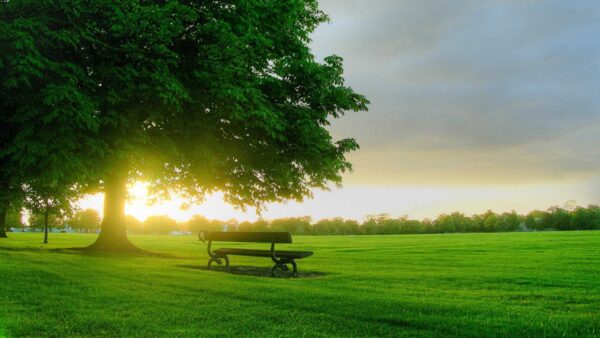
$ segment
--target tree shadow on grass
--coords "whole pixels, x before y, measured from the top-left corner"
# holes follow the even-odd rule
[[[23,252],[33,252],[38,253],[45,252],[50,253],[67,254],[98,257],[113,257],[117,256],[124,257],[146,257],[167,258],[171,259],[180,257],[170,254],[156,252],[152,252],[143,250],[117,252],[97,250],[91,250],[87,247],[52,248],[47,248],[42,246],[36,247],[4,247],[0,246],[0,251]]]
[[[228,268],[221,266],[214,266],[210,268],[203,265],[176,265],[176,267],[181,268],[199,270],[237,275],[253,276],[258,277],[281,278],[312,278],[325,277],[327,274],[323,272],[313,271],[298,271],[296,275],[292,277],[273,277],[271,267],[242,266],[229,266]]]

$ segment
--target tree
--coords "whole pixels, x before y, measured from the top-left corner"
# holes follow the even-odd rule
[[[11,124],[5,117],[9,114],[4,114],[4,108],[1,102],[0,103],[0,123],[3,127],[0,133],[0,238],[7,238],[6,227],[11,225],[9,218],[11,212],[21,208],[23,197],[23,192],[19,182],[22,176],[22,174],[14,164],[7,156],[6,150],[10,142],[10,138],[14,135],[11,129]],[[3,76],[2,71],[2,58],[0,55],[0,78]],[[0,85],[0,100],[2,102],[3,94],[2,87]],[[2,33],[0,28],[0,35]]]
[[[532,230],[543,230],[544,228],[542,222],[546,217],[546,212],[538,210],[533,210],[526,215],[525,220],[525,225],[527,229]]]
[[[434,221],[428,218],[424,218],[426,219],[421,220],[422,229],[423,233],[429,234],[434,233],[436,232],[435,225]]]
[[[11,203],[12,205],[15,199],[13,191],[9,192],[8,189],[13,190],[13,189],[8,187],[8,185],[5,185],[5,189],[7,190],[4,194],[0,195],[0,238],[7,238],[6,227],[11,225],[8,219],[10,212],[15,208],[11,208]],[[0,167],[0,175],[2,175],[2,170]],[[0,180],[2,180],[2,177],[0,177]]]
[[[290,232],[296,234],[302,234],[310,230],[311,223],[311,219],[308,215],[303,217],[297,217],[281,218],[271,221],[270,229],[273,231],[277,231]]]
[[[227,227],[227,231],[232,232],[239,231],[239,221],[233,218],[232,218],[225,222],[225,223]]]
[[[6,216],[8,211],[7,205],[0,207],[0,238],[6,238],[8,237],[6,231]]]
[[[380,222],[384,220],[389,219],[389,214],[381,214],[377,215],[366,215],[365,220],[361,226],[362,230],[363,233],[369,235],[378,234],[378,225]]]
[[[455,221],[453,215],[455,214],[440,214],[435,221],[435,224],[439,232],[446,233],[451,233],[456,232],[456,228]]]
[[[23,229],[24,225],[22,218],[23,217],[22,210],[19,208],[15,208],[13,207],[8,210],[6,217],[6,226],[9,228],[14,227]]]
[[[43,215],[44,240],[43,244],[48,244],[48,233],[50,224],[49,222],[51,215],[61,219],[69,216],[73,211],[73,201],[80,196],[76,187],[69,188],[69,184],[52,181],[49,182],[43,179],[44,175],[37,179],[29,181],[24,187],[24,193],[26,197],[24,201],[26,208],[36,215]]]
[[[54,214],[48,214],[48,216],[43,212],[32,212],[29,218],[29,227],[32,229],[39,229],[44,232],[44,237],[47,241],[47,234],[46,230],[53,228],[61,228],[64,223],[64,218],[58,216]],[[47,244],[47,242],[44,243]]]
[[[544,229],[553,230],[569,230],[571,222],[569,213],[566,209],[556,206],[554,206],[549,208],[547,213],[544,216],[542,220],[542,225]]]
[[[127,215],[125,221],[126,228],[129,234],[130,233],[141,234],[143,231],[143,227],[142,222],[133,216],[129,215]],[[98,229],[100,228],[100,224],[98,224]]]
[[[518,230],[521,226],[522,221],[522,217],[517,214],[516,211],[509,212],[511,213],[506,212],[502,214],[498,217],[497,227],[497,231],[513,231]]]
[[[498,216],[497,214],[490,210],[487,211],[487,212],[482,215],[483,221],[483,230],[487,232],[493,232],[497,230]]]
[[[269,222],[261,218],[258,219],[258,220],[254,222],[250,222],[246,221],[239,224],[239,228],[238,226],[239,231],[248,231],[252,232],[253,231],[260,232],[269,231],[270,227],[270,226]]]
[[[2,46],[2,53],[0,53],[0,125],[3,129],[0,133],[0,238],[7,238],[6,230],[7,216],[13,202],[21,200],[21,196],[15,196],[15,192],[20,192],[19,182],[20,170],[16,167],[16,163],[11,159],[9,151],[16,136],[16,129],[12,118],[16,113],[16,107],[12,104],[10,99],[20,91],[11,89],[21,83],[23,87],[28,84],[33,67],[27,67],[31,60],[20,57],[31,52],[29,40],[24,39],[26,41],[17,47],[17,40],[23,40],[23,36],[14,35],[15,31],[6,19],[6,11],[7,3],[0,5],[0,46]]]
[[[101,219],[99,214],[96,210],[92,209],[84,209],[86,210],[79,211],[75,214],[70,223],[71,227],[78,230],[80,232],[93,232],[100,229]]]
[[[75,91],[70,90],[78,85],[74,77],[70,76],[69,68],[73,69],[69,59],[62,59],[59,63],[44,53],[44,49],[56,42],[60,45],[73,42],[66,31],[54,31],[49,27],[52,23],[52,19],[45,11],[52,9],[52,1],[4,1],[0,6],[0,44],[2,48],[0,55],[0,124],[2,128],[0,135],[0,237],[4,235],[4,224],[7,209],[20,203],[25,197],[22,190],[24,185],[31,185],[32,181],[62,181],[63,176],[76,175],[80,184],[84,184],[84,162],[79,159],[83,154],[91,154],[95,148],[77,136],[84,131],[97,129],[85,108],[87,101]],[[69,189],[69,186],[63,186],[59,189]]]
[[[23,224],[21,218],[22,217],[20,204],[20,200],[14,200],[15,195],[14,192],[12,197],[13,201],[11,202],[9,197],[5,203],[0,202],[0,238],[7,238],[6,228],[17,227],[22,228]]]
[[[10,48],[3,49],[4,59],[11,60],[20,56],[29,70],[22,81],[13,68],[8,69],[15,80],[8,83],[13,93],[34,92],[31,96],[17,95],[6,104],[18,122],[9,152],[11,161],[27,163],[46,157],[47,167],[60,166],[62,172],[75,172],[81,181],[105,192],[105,207],[101,233],[92,248],[106,250],[135,250],[126,235],[124,207],[128,182],[136,179],[148,181],[156,195],[163,196],[175,191],[193,200],[202,200],[207,193],[220,190],[231,204],[244,208],[250,206],[261,208],[266,202],[280,202],[291,199],[300,201],[315,188],[326,188],[330,182],[340,185],[342,174],[352,168],[345,155],[359,147],[353,139],[333,140],[327,129],[331,121],[349,111],[366,110],[368,101],[344,84],[342,59],[336,55],[317,62],[308,47],[310,33],[328,17],[318,9],[317,1],[244,1],[231,4],[209,1],[83,2],[34,1],[10,1],[1,9],[7,36],[2,38]],[[48,145],[42,145],[40,150],[28,147],[57,139],[57,152],[47,151]],[[14,37],[25,38],[27,48],[22,48]]]
[[[590,205],[586,208],[582,207],[575,207],[570,213],[570,229],[575,230],[587,230],[600,229],[600,207],[595,205]]]
[[[269,231],[270,227],[270,223],[266,220],[262,218],[260,218],[254,222],[253,223],[253,231]]]
[[[312,227],[310,232],[314,234],[333,235],[343,233],[344,220],[341,218],[334,218],[330,219],[322,219],[316,222]]]
[[[402,233],[411,234],[421,233],[423,230],[421,222],[417,220],[411,220],[407,219],[404,223],[402,227]]]
[[[179,229],[178,223],[174,220],[167,216],[163,215],[161,216],[151,216],[146,219],[143,224],[143,232],[147,234],[167,234],[171,232]]]
[[[201,215],[194,215],[186,224],[187,230],[195,234],[199,234],[202,232],[214,230],[221,230],[219,229],[215,229],[211,226],[211,222],[205,217]]]

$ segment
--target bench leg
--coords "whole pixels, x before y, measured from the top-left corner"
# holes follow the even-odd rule
[[[292,268],[293,266],[292,276],[296,276],[297,272],[297,265],[295,261],[293,260],[291,260]]]
[[[291,264],[292,266],[292,271],[290,275],[289,276],[291,277],[296,276],[297,272],[297,265],[295,261],[294,260],[290,260],[288,261],[280,261],[275,264],[272,269],[272,275],[275,277],[282,277],[284,274],[289,273],[290,269],[288,268],[287,264]]]
[[[225,262],[225,267],[228,268],[229,266],[229,258],[226,256],[222,257],[211,257],[208,261],[208,268],[210,269],[213,262],[215,262],[219,265],[222,265],[223,263],[223,259]]]

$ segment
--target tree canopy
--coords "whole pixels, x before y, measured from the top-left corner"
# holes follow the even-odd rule
[[[100,216],[96,210],[92,209],[84,209],[86,210],[81,210],[74,214],[68,222],[70,227],[81,232],[92,232],[100,229],[101,221]]]
[[[26,168],[27,174],[49,176],[57,180],[71,174],[82,188],[104,189],[107,198],[102,232],[110,243],[124,242],[124,205],[125,185],[132,180],[146,180],[159,197],[173,191],[200,202],[208,192],[223,191],[226,201],[241,207],[252,206],[261,208],[264,203],[290,199],[301,200],[315,188],[326,188],[329,183],[341,183],[341,174],[352,169],[344,154],[359,147],[353,139],[333,140],[327,128],[331,121],[349,111],[367,110],[368,100],[344,84],[342,59],[336,55],[317,61],[308,47],[311,32],[327,18],[315,1],[134,1],[102,2],[37,0],[15,0],[1,6],[0,44],[6,46],[0,61],[2,97],[7,99],[3,106],[3,118],[13,126],[14,133],[2,147],[2,161],[10,162],[10,166]]]
[[[165,215],[160,215],[158,216],[151,216],[146,219],[143,223],[143,232],[147,234],[167,234],[173,231],[179,231],[179,226],[177,222],[169,217]]]

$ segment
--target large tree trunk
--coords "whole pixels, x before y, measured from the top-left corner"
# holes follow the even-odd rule
[[[105,182],[104,195],[104,216],[101,231],[95,243],[87,248],[93,250],[112,251],[141,251],[128,240],[125,225],[125,206],[127,195],[126,185],[127,181],[127,170],[121,172],[116,172],[109,175]]]
[[[7,208],[4,208],[0,206],[0,238],[6,238],[8,237],[5,229],[6,220],[7,212]]]

